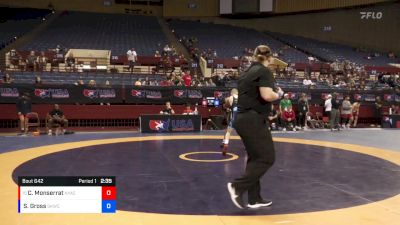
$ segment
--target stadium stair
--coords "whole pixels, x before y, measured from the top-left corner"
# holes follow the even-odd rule
[[[18,49],[25,44],[29,42],[36,36],[41,32],[47,28],[60,14],[59,12],[55,12],[52,16],[47,16],[46,21],[42,23],[35,28],[30,32],[21,37],[11,44],[7,46],[0,51],[0,69],[5,71],[6,67],[6,56],[5,58],[6,53],[10,51],[12,49]]]
[[[182,54],[188,59],[192,59],[189,53],[184,45],[180,42],[179,41],[167,23],[164,18],[159,17],[158,20],[159,23],[163,31],[167,38],[168,42],[169,43],[173,46],[175,47],[178,52],[178,53]]]

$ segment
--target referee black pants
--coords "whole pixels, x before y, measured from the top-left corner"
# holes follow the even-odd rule
[[[252,204],[262,199],[260,192],[261,189],[260,184],[260,180],[263,176],[273,164],[275,160],[275,152],[272,137],[266,121],[266,117],[261,115],[255,111],[251,110],[244,112],[238,113],[235,122],[234,127],[242,140],[246,149],[248,158],[244,175],[241,177],[236,179],[232,182],[235,189],[241,194],[247,191],[248,193],[248,201]]]

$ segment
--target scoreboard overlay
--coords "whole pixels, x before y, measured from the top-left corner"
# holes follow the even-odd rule
[[[18,213],[116,213],[116,179],[112,176],[97,176],[93,177],[85,176],[22,176],[18,178]]]

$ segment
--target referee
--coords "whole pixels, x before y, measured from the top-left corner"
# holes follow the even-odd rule
[[[227,184],[228,189],[231,199],[235,206],[242,209],[246,208],[243,198],[244,193],[248,192],[248,202],[247,207],[255,209],[262,207],[270,206],[272,202],[268,200],[264,200],[260,194],[260,179],[274,163],[275,159],[274,145],[271,134],[268,128],[267,118],[271,109],[272,102],[282,97],[283,91],[279,88],[275,88],[275,82],[272,72],[267,68],[273,59],[271,49],[265,45],[260,45],[255,49],[253,57],[254,61],[250,67],[242,74],[238,81],[238,89],[239,93],[238,106],[238,112],[234,126],[245,146],[248,158],[244,175]]]

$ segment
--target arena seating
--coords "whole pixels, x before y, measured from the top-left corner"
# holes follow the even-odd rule
[[[66,48],[89,49],[108,49],[112,50],[112,55],[125,55],[128,49],[134,47],[139,55],[154,55],[155,50],[160,50],[167,42],[166,37],[159,24],[156,17],[138,16],[115,14],[85,13],[78,12],[64,12],[57,18],[40,34],[31,42],[22,47],[21,50],[33,50],[37,51],[41,50],[54,49],[58,44]]]
[[[303,37],[284,34],[276,33],[269,32],[270,35],[277,38],[277,39],[296,47],[297,48],[310,53],[315,56],[326,61],[334,61],[337,59],[341,61],[346,60],[357,63],[357,64],[375,66],[383,66],[396,61],[392,59],[389,59],[385,53],[378,53],[378,55],[374,56],[375,52],[363,52],[357,51],[353,48],[348,46],[320,41],[308,38]],[[373,56],[369,59],[367,57],[369,56]]]
[[[218,58],[231,58],[236,56],[238,57],[242,56],[245,48],[253,48],[260,44],[266,44],[270,46],[273,51],[277,52],[281,50],[280,58],[287,62],[308,62],[307,55],[295,49],[291,48],[280,42],[260,32],[254,30],[230,26],[228,25],[223,25],[208,23],[203,23],[191,21],[173,20],[170,23],[171,28],[174,29],[176,34],[180,37],[184,37],[189,38],[194,37],[198,39],[198,47],[202,50],[212,49],[217,51]]]

